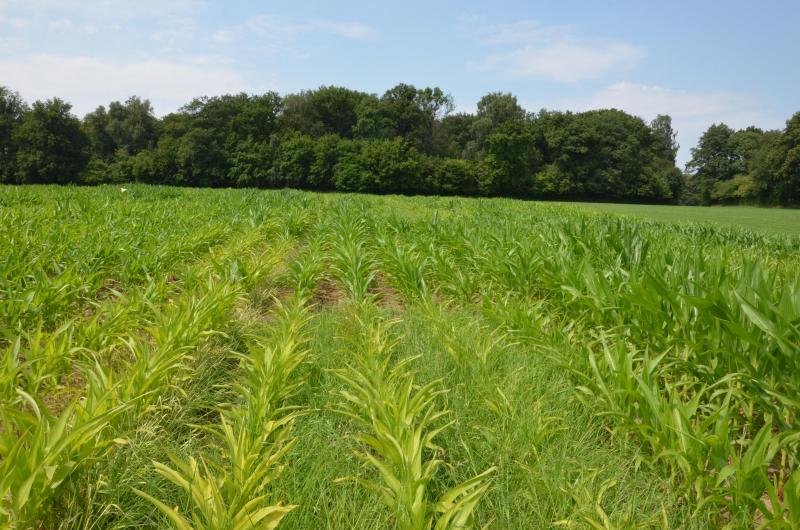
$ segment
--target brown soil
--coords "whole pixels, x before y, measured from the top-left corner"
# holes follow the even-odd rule
[[[70,373],[61,376],[58,387],[49,392],[45,392],[42,401],[52,415],[59,416],[71,401],[84,392],[87,383],[85,379],[78,369],[73,366]]]
[[[390,285],[386,276],[382,271],[378,271],[375,275],[375,286],[370,288],[370,292],[377,295],[377,305],[383,308],[393,310],[403,310],[405,306],[400,292]]]
[[[115,294],[121,291],[121,285],[119,281],[115,279],[108,279],[103,286],[98,289],[95,294],[95,299],[99,301],[110,299],[115,300],[119,297]]]
[[[337,283],[327,278],[324,278],[318,282],[311,298],[311,304],[320,308],[328,306],[339,306],[346,297],[345,293]]]

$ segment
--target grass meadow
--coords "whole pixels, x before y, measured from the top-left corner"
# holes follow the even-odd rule
[[[656,220],[681,223],[713,223],[724,226],[732,226],[775,234],[800,235],[800,210],[788,208],[771,208],[740,206],[716,206],[712,207],[698,206],[621,204],[610,203],[558,203],[567,205],[587,208],[595,211],[648,218]]]
[[[790,210],[579,205],[492,199],[343,195],[288,191],[188,189],[132,185],[124,192],[115,187],[0,187],[0,507],[0,528],[344,529],[573,528],[610,529],[800,528],[800,217]]]

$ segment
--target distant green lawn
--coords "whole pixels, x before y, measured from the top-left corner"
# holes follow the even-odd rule
[[[611,203],[564,203],[597,211],[638,216],[667,221],[684,222],[711,222],[730,225],[736,225],[751,229],[774,233],[800,235],[800,209],[787,209],[734,206],[716,206],[712,207],[692,206],[654,205],[621,204]]]

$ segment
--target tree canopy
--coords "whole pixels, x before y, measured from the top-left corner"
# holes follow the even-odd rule
[[[707,204],[719,202],[726,203],[737,202],[796,205],[800,202],[800,132],[800,111],[786,122],[786,127],[781,131],[764,131],[755,127],[735,130],[724,124],[715,124],[709,127],[692,150],[692,158],[687,167],[689,171],[687,178],[687,197],[690,202]]]
[[[479,195],[649,202],[755,202],[792,205],[800,202],[800,112],[791,118],[783,131],[765,131],[752,127],[737,131],[724,124],[713,124],[700,139],[685,173],[675,167],[678,147],[670,116],[660,114],[650,123],[620,110],[606,109],[583,112],[526,111],[512,93],[492,92],[480,98],[475,113],[454,113],[453,98],[439,87],[419,88],[402,82],[378,96],[334,85],[282,96],[272,91],[261,95],[237,94],[196,98],[174,113],[157,118],[149,101],[135,96],[98,107],[80,120],[72,114],[70,105],[57,98],[28,105],[13,91],[0,86],[0,182],[92,183],[137,181],[178,185],[285,187],[382,193]]]

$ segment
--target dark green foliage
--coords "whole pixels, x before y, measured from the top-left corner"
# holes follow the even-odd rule
[[[441,158],[431,157],[424,161],[425,173],[424,192],[439,195],[478,195],[480,187],[481,171],[486,169],[477,164],[468,160],[449,158]]]
[[[701,203],[762,202],[770,204],[797,205],[800,201],[800,112],[786,122],[786,128],[782,131],[766,131],[753,127],[735,131],[725,124],[713,125],[702,136],[696,148],[692,149],[693,158],[687,166],[691,172],[687,184],[690,192],[688,196]]]
[[[541,145],[544,164],[541,173],[534,176],[534,194],[630,201],[665,201],[674,197],[681,181],[674,166],[674,147],[670,144],[672,135],[663,128],[654,130],[638,118],[617,109],[591,111],[578,114],[542,111],[534,122],[534,142]]]
[[[653,192],[657,189],[661,190],[664,198],[676,200],[680,199],[685,185],[684,175],[676,166],[676,159],[679,147],[676,140],[677,132],[673,129],[671,116],[666,115],[658,115],[650,124],[650,128],[654,136],[652,147],[654,157],[652,162],[650,183],[654,185]],[[648,196],[647,191],[641,195]]]
[[[389,140],[372,140],[357,142],[354,150],[344,154],[334,168],[333,183],[338,190],[377,193],[414,193],[420,191],[422,184],[421,174],[422,166],[422,158],[418,151],[409,146],[407,142],[399,137]]]
[[[248,138],[260,141],[266,140],[278,130],[278,116],[282,107],[282,101],[279,95],[272,91],[262,95],[252,96],[243,93],[209,98],[205,97],[195,99],[183,108],[182,112],[191,118],[191,126],[213,132],[215,142],[225,145],[233,144]]]
[[[483,148],[488,137],[496,132],[498,128],[508,123],[522,124],[526,117],[526,112],[518,103],[516,97],[510,94],[502,93],[491,93],[482,97],[477,104],[477,113],[474,121],[471,125],[472,135],[477,149]]]
[[[243,187],[268,186],[270,173],[275,155],[275,150],[271,144],[266,142],[259,142],[252,139],[247,139],[237,145],[230,159],[230,166],[228,170],[228,181],[235,186]]]
[[[800,111],[787,121],[785,129],[779,138],[774,138],[762,148],[767,152],[762,156],[766,169],[766,173],[773,177],[767,182],[769,197],[773,202],[784,204],[800,204]]]
[[[512,94],[496,92],[481,97],[475,114],[453,113],[453,98],[438,87],[419,88],[402,82],[380,96],[328,85],[282,97],[272,91],[261,95],[239,94],[196,98],[177,112],[156,119],[149,101],[136,96],[98,108],[79,122],[69,114],[69,105],[57,99],[36,103],[30,110],[16,93],[0,86],[0,182],[57,182],[64,183],[141,182],[192,186],[279,187],[383,193],[467,195],[604,200],[622,202],[747,203],[795,204],[800,202],[800,113],[788,121],[784,131],[763,131],[754,127],[737,131],[724,124],[713,124],[699,140],[685,174],[676,167],[678,145],[670,116],[660,114],[650,123],[615,108],[577,113],[541,110],[537,114],[526,111]]]
[[[315,142],[310,136],[292,132],[285,135],[281,140],[277,149],[271,173],[273,177],[268,184],[274,187],[283,187],[304,188],[308,187],[308,178],[311,167],[315,159]]]
[[[24,113],[18,125],[13,128],[12,139],[16,153],[15,181],[21,183],[64,183],[79,182],[89,159],[88,146],[88,139],[82,130],[80,121],[71,114],[71,105],[57,98],[43,102],[39,101],[34,103],[30,111]]]
[[[473,126],[477,119],[475,115],[463,113],[458,113],[446,116],[439,122],[434,134],[434,144],[435,154],[443,157],[456,158],[467,158],[470,152],[474,150],[475,146]]]
[[[0,182],[13,182],[16,178],[16,158],[17,144],[12,141],[12,135],[15,128],[19,126],[24,113],[28,110],[24,102],[21,98],[18,93],[13,92],[0,85]]]
[[[706,130],[695,148],[692,148],[692,158],[687,166],[693,173],[692,178],[697,181],[702,199],[706,202],[710,202],[712,189],[716,182],[731,179],[736,174],[734,146],[731,139],[735,131],[724,124],[714,124]]]
[[[533,134],[527,124],[521,121],[505,121],[495,128],[494,132],[485,138],[484,158],[491,178],[484,180],[481,184],[481,191],[487,195],[525,196],[532,195],[536,191],[533,184],[533,176],[541,162],[541,156],[535,144]]]
[[[338,161],[348,153],[352,152],[356,149],[354,141],[345,139],[333,134],[329,134],[321,137],[314,143],[314,159],[309,170],[308,179],[308,187],[312,189],[330,190],[335,189],[334,182],[335,169]]]
[[[124,104],[117,101],[109,104],[108,112],[102,104],[94,111],[86,115],[83,120],[84,129],[90,141],[92,156],[108,162],[117,155],[132,155],[146,149],[154,148],[157,138],[158,121],[154,116],[152,107],[149,101],[132,96]]]
[[[360,105],[367,100],[376,100],[374,96],[342,87],[328,86],[323,86],[315,90],[303,91],[297,94],[288,95],[284,100],[284,108],[281,118],[283,126],[314,137],[326,135],[337,135],[344,138],[352,138],[354,128],[358,120],[358,110]]]
[[[358,120],[354,128],[356,138],[388,138],[399,137],[404,139],[408,144],[429,154],[433,153],[436,146],[435,131],[440,120],[453,110],[452,98],[437,87],[433,88],[418,89],[412,85],[399,84],[384,93],[380,99],[369,99],[362,102],[358,109]]]

